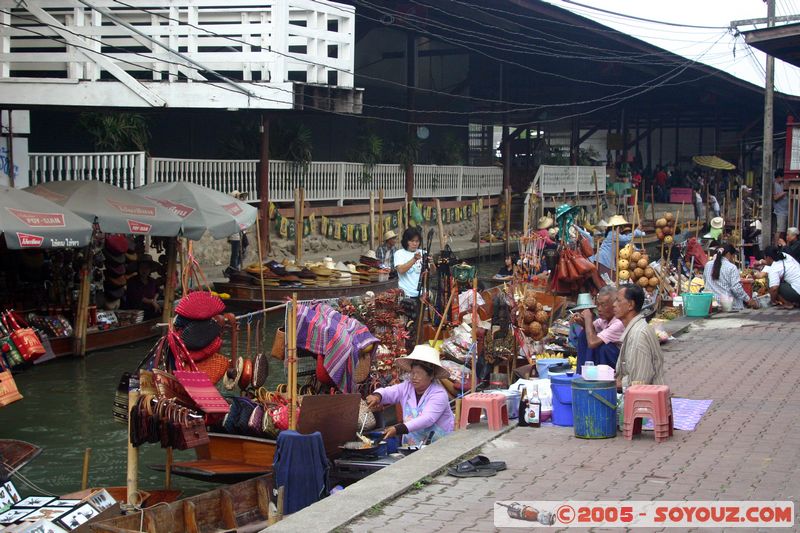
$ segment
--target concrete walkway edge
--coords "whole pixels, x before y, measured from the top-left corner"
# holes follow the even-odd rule
[[[434,475],[450,463],[462,456],[478,449],[488,442],[502,435],[517,425],[513,424],[496,431],[489,430],[483,422],[477,427],[456,431],[447,437],[387,467],[380,470],[336,493],[300,511],[285,518],[280,522],[264,530],[271,532],[314,532],[331,531],[344,526],[377,505],[395,498],[406,492],[416,483],[426,477]]]

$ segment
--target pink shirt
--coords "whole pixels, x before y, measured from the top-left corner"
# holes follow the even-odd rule
[[[609,322],[601,318],[596,319],[593,324],[598,337],[606,344],[614,343],[615,344],[620,344],[625,328],[624,324],[618,319],[615,317]]]

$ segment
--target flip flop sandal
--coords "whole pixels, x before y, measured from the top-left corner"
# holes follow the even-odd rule
[[[452,467],[447,470],[448,475],[459,478],[476,477],[491,477],[496,475],[497,471],[492,469],[484,468],[479,469],[466,461],[461,463],[454,468]]]
[[[495,471],[499,471],[506,470],[507,466],[504,461],[490,461],[487,457],[482,455],[478,455],[464,462],[474,465],[478,469],[490,469]]]

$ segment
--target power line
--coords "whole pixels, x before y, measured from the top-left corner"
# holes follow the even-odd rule
[[[624,18],[674,27],[678,27],[696,29],[728,29],[727,27],[713,26],[693,25],[656,20],[629,15],[616,12],[580,3],[573,0],[560,0],[563,2],[595,11],[613,15]]]

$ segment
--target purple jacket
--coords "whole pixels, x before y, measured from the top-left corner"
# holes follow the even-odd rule
[[[434,440],[446,433],[452,432],[454,428],[454,415],[450,408],[448,394],[442,385],[434,381],[428,388],[417,403],[416,396],[412,383],[407,380],[397,385],[378,389],[374,392],[380,395],[382,405],[401,404],[403,411],[403,421],[408,429],[410,435],[416,434],[420,435],[435,431]]]

